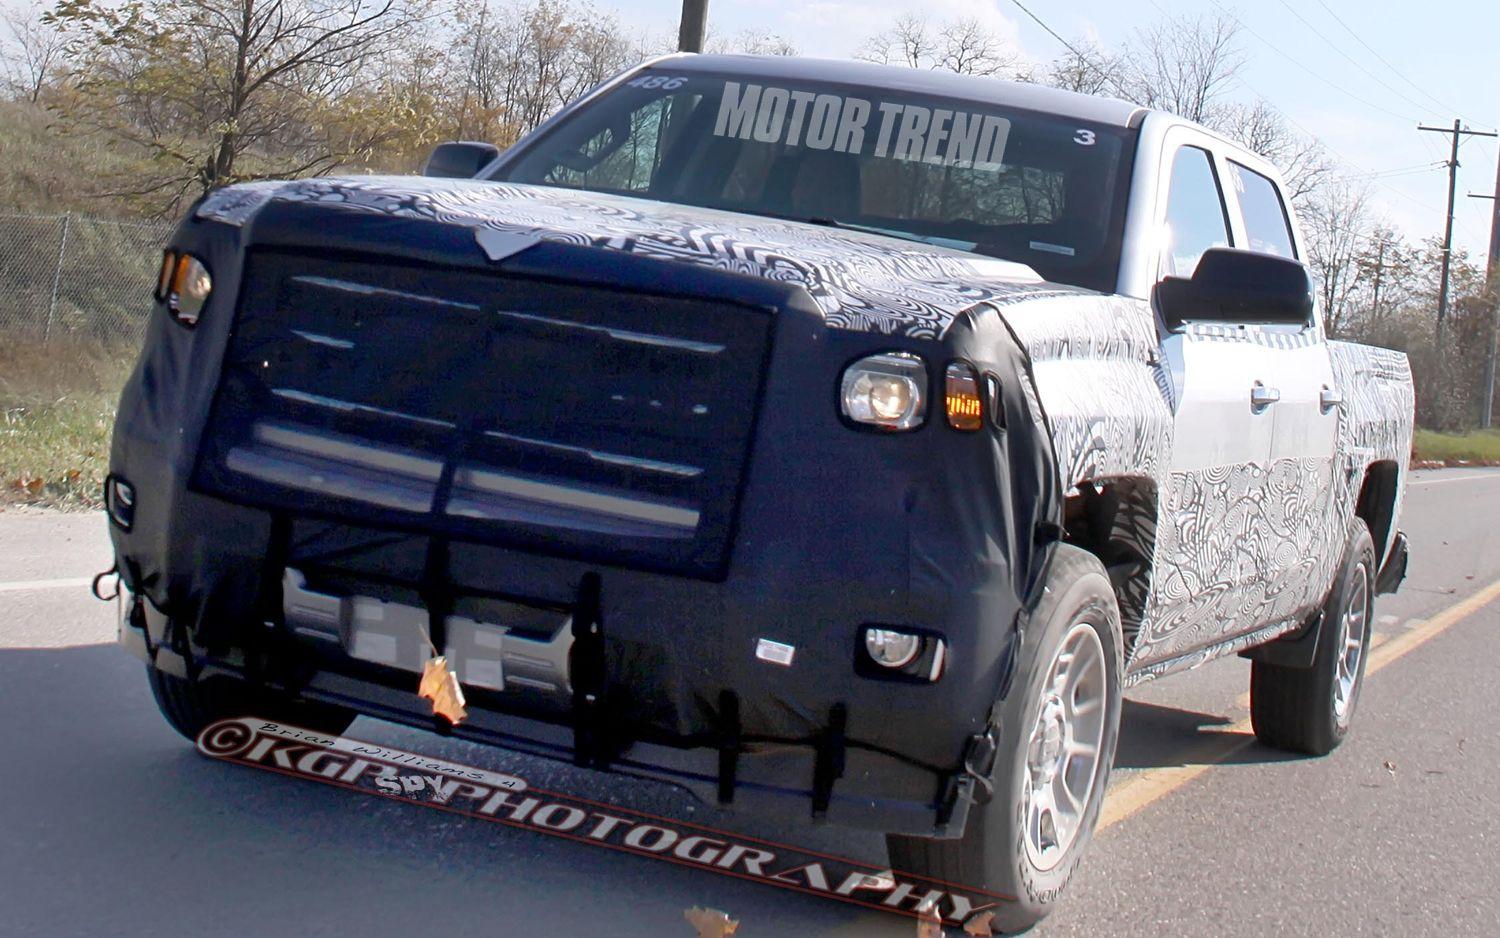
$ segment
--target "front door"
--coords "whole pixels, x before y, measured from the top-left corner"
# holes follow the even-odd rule
[[[1327,345],[1316,322],[1260,327],[1271,361],[1270,378],[1278,399],[1269,408],[1275,419],[1269,470],[1266,525],[1279,546],[1268,556],[1267,575],[1271,581],[1270,606],[1262,613],[1266,619],[1280,621],[1300,617],[1322,601],[1342,556],[1344,538],[1339,507],[1349,494],[1341,490],[1334,459],[1340,415],[1341,390],[1335,386]],[[1272,178],[1229,159],[1227,163],[1232,207],[1237,212],[1250,250],[1296,259],[1298,254],[1284,198]]]
[[[1133,655],[1134,667],[1181,658],[1259,622],[1267,600],[1266,562],[1277,546],[1268,538],[1263,522],[1274,433],[1272,356],[1256,328],[1244,323],[1190,323],[1164,337],[1163,354],[1171,375],[1174,394],[1174,441],[1169,470],[1160,493],[1153,581],[1142,630]],[[1191,276],[1203,252],[1213,247],[1235,246],[1216,162],[1205,148],[1181,145],[1174,154],[1167,198],[1161,276]]]

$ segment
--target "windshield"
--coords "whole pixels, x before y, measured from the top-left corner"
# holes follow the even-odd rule
[[[1113,292],[1118,264],[1123,195],[1127,173],[1129,130],[978,102],[837,84],[764,80],[751,76],[680,74],[664,69],[645,71],[531,140],[497,176],[511,181],[591,190],[865,230],[1023,262],[1051,280]]]

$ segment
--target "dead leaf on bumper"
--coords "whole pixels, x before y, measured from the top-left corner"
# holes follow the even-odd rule
[[[465,699],[455,672],[449,667],[444,656],[438,656],[428,660],[424,666],[418,690],[419,696],[432,702],[434,714],[443,717],[456,726],[466,718]]]
[[[684,911],[684,918],[697,929],[698,938],[725,938],[736,933],[739,922],[728,917],[727,913],[714,909],[701,908],[695,906]]]
[[[972,936],[981,936],[981,938],[989,938],[994,934],[993,925],[994,913],[986,911],[972,917],[965,923],[964,928],[965,933]]]
[[[941,920],[935,904],[929,901],[917,907],[918,918],[917,925],[917,938],[944,938]]]

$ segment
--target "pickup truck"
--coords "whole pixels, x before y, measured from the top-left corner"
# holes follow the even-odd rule
[[[164,716],[189,738],[217,719],[249,713],[339,732],[359,713],[682,786],[721,806],[883,831],[894,869],[1008,896],[993,926],[1022,930],[1050,911],[1077,868],[1101,810],[1126,687],[1236,652],[1251,658],[1254,732],[1272,746],[1323,755],[1344,739],[1360,692],[1377,595],[1400,584],[1408,548],[1397,526],[1413,431],[1413,388],[1403,354],[1328,339],[1310,289],[1303,240],[1277,169],[1244,148],[1174,115],[1033,85],[848,62],[705,55],[654,59],[600,86],[507,150],[470,142],[439,146],[422,177],[325,178],[232,185],[198,201],[166,245],[148,337],[118,412],[105,499],[122,582],[120,641],[142,657]],[[440,653],[463,693],[464,717],[440,716],[418,694],[418,677]]]

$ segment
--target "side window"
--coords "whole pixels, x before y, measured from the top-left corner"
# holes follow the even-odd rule
[[[701,99],[700,95],[685,92],[654,99],[626,115],[621,115],[617,124],[608,127],[563,153],[562,159],[546,173],[546,181],[554,185],[631,193],[648,192],[656,182],[657,172],[671,144]]]
[[[1213,247],[1233,245],[1221,190],[1209,152],[1196,147],[1181,147],[1174,157],[1167,206],[1167,229],[1168,243],[1162,259],[1160,275],[1166,276],[1191,277],[1203,253]]]
[[[1274,183],[1267,177],[1231,161],[1230,173],[1239,201],[1251,250],[1296,259],[1289,221],[1284,203]]]

